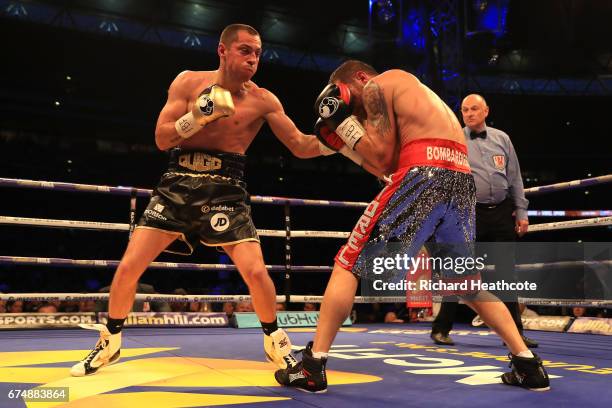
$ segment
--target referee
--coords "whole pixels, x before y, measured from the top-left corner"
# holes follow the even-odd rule
[[[483,97],[474,93],[464,98],[461,107],[468,150],[468,160],[475,180],[477,201],[476,210],[476,242],[515,242],[517,234],[520,238],[527,232],[528,226],[527,210],[528,202],[525,198],[519,163],[512,143],[508,135],[502,131],[491,127],[487,127],[485,121],[489,113],[489,109]],[[432,326],[431,338],[436,344],[453,345],[454,343],[449,334],[453,324],[458,304],[456,298],[444,297],[440,310]],[[501,245],[503,254],[496,263],[494,276],[489,276],[495,279],[500,279],[514,276],[514,253],[508,253],[508,247]],[[538,343],[523,336],[523,327],[515,292],[512,301],[505,302],[525,342],[528,347],[537,347]],[[506,292],[505,299],[510,295]]]

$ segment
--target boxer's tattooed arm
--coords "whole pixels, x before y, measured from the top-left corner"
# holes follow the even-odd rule
[[[363,90],[363,96],[364,106],[367,113],[368,119],[371,124],[381,136],[391,131],[391,125],[385,101],[383,91],[375,81],[369,81],[365,86]]]

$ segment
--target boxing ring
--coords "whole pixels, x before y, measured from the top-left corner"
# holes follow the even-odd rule
[[[185,407],[236,405],[259,407],[336,407],[348,404],[367,407],[410,406],[568,406],[609,406],[612,401],[612,390],[609,386],[612,367],[612,336],[558,332],[530,331],[528,335],[540,343],[539,353],[552,379],[550,393],[532,393],[516,387],[501,386],[499,376],[508,369],[507,351],[499,338],[487,328],[476,328],[457,324],[452,332],[457,344],[451,348],[434,346],[429,338],[430,323],[416,323],[408,325],[382,324],[356,325],[342,328],[331,351],[328,372],[330,388],[327,394],[311,395],[278,386],[273,377],[275,366],[264,362],[261,330],[224,328],[124,328],[121,361],[89,377],[70,377],[69,367],[88,353],[98,334],[88,331],[67,329],[41,330],[0,330],[0,407],[40,406]],[[268,271],[284,274],[284,287],[277,302],[320,302],[323,297],[292,293],[291,280],[294,273],[329,272],[332,267],[324,265],[293,265],[292,260],[292,239],[336,238],[345,240],[350,233],[342,231],[292,230],[292,206],[338,207],[364,209],[369,203],[252,196],[252,204],[283,206],[285,230],[257,230],[260,236],[284,239],[284,265],[267,265]],[[132,188],[0,178],[0,187],[96,193],[130,197],[128,223],[31,218],[0,215],[0,224],[38,228],[59,228],[132,232],[135,225],[137,199],[150,196],[151,190]],[[590,217],[580,219],[530,225],[528,233],[575,228],[594,228],[612,226],[612,215],[606,210],[544,213],[540,216]],[[97,268],[113,270],[119,263],[115,260],[53,258],[0,254],[0,264],[52,266],[60,268]],[[250,299],[247,294],[209,295],[187,295],[137,294],[137,300],[176,302],[224,302]],[[3,300],[107,300],[107,293],[8,293],[0,295]],[[612,174],[593,178],[526,189],[526,194],[548,193],[612,182]],[[49,388],[69,390],[69,399],[64,401],[22,401],[17,391]],[[166,262],[153,262],[151,269],[200,271],[207,270],[237,270],[233,265]],[[601,299],[542,299],[522,298],[523,303],[537,305],[575,305],[609,307],[611,302]],[[313,336],[314,328],[288,328],[295,349],[302,349]],[[404,302],[406,298],[357,296],[356,303]],[[539,265],[516,265],[520,269],[534,269]]]
[[[238,404],[251,407],[335,407],[348,405],[362,407],[419,406],[473,406],[478,407],[505,406],[538,407],[547,406],[609,406],[612,395],[608,382],[612,369],[610,336],[529,331],[529,336],[540,342],[540,354],[552,379],[550,392],[536,393],[501,385],[497,377],[507,370],[506,352],[498,337],[489,331],[457,325],[452,334],[458,344],[452,348],[435,347],[429,339],[429,325],[396,326],[387,324],[360,326],[342,329],[331,352],[328,374],[330,389],[326,394],[312,395],[278,386],[273,377],[274,366],[263,362],[261,330],[255,329],[123,329],[122,361],[88,377],[69,377],[68,368],[87,353],[96,339],[94,334],[81,330],[16,331],[3,333],[0,337],[1,360],[0,407],[24,407],[24,402],[8,399],[9,390],[37,387],[42,384],[46,387],[69,387],[72,402],[67,404],[30,404],[26,406],[109,407],[192,407]],[[294,345],[302,346],[313,337],[312,329],[288,329]]]

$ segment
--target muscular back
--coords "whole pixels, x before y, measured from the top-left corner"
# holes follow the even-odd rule
[[[425,138],[433,138],[446,139],[465,144],[465,139],[461,126],[452,110],[432,91],[411,74],[400,70],[390,70],[374,78],[384,92],[391,120],[395,125],[399,138],[400,147],[414,140]]]
[[[219,119],[209,124],[187,140],[180,140],[179,147],[193,149],[201,149],[237,153],[244,153],[264,123],[264,115],[269,111],[271,99],[275,97],[249,80],[240,91],[232,94],[236,114],[230,117]],[[173,125],[176,120],[192,109],[194,102],[204,89],[214,84],[216,75],[215,71],[185,71],[178,76],[169,88],[168,101],[160,113],[157,125],[158,130],[163,126]]]

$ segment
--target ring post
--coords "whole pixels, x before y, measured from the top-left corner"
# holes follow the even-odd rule
[[[132,238],[131,237],[136,225],[136,212],[137,198],[138,192],[136,188],[131,188],[130,193],[130,199],[129,222],[129,238]]]
[[[291,225],[290,206],[290,202],[286,201],[284,205],[285,225],[285,274],[284,287],[285,303],[287,307],[290,301],[291,289]]]

